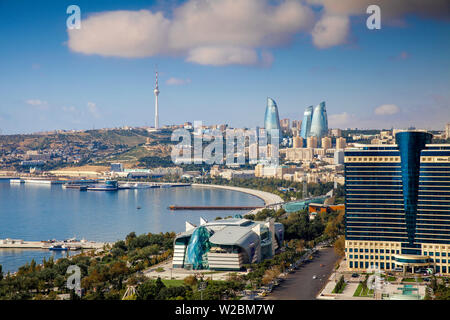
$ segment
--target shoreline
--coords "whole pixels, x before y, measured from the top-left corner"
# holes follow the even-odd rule
[[[209,184],[194,184],[194,183],[190,185],[193,187],[198,187],[213,188],[222,189],[241,192],[249,194],[255,196],[260,199],[264,201],[264,206],[271,205],[277,203],[284,202],[282,198],[277,195],[267,192],[264,191],[247,188],[228,186]]]

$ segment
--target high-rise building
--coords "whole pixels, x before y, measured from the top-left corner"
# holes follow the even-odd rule
[[[282,130],[287,131],[290,129],[290,120],[287,118],[280,120],[280,125]]]
[[[331,129],[331,135],[335,137],[341,137],[342,135],[342,130],[338,128],[334,128],[336,129]]]
[[[264,122],[264,126],[268,136],[271,134],[271,130],[278,130],[280,137],[280,122],[279,118],[278,109],[276,103],[273,99],[269,98],[267,98],[267,106],[266,108]],[[270,141],[269,139],[268,144]]]
[[[449,139],[450,137],[450,123],[447,123],[445,129],[445,133],[446,139]]]
[[[326,150],[329,149],[331,149],[332,145],[332,141],[330,137],[323,137],[321,140],[321,147]]]
[[[345,251],[348,267],[352,270],[366,270],[372,266],[385,270],[400,269],[413,272],[419,268],[434,268],[436,273],[450,274],[450,212],[449,208],[450,194],[450,144],[430,144],[432,137],[430,133],[418,131],[405,131],[395,134],[396,145],[369,145],[359,148],[346,149],[345,154],[345,180],[346,208]]]
[[[299,130],[301,129],[301,125],[302,121],[300,120],[292,120],[292,124],[291,126],[293,130]]]
[[[310,133],[311,124],[313,111],[313,106],[310,106],[305,109],[303,119],[301,123],[301,132],[300,134],[303,139],[307,139],[309,137]]]
[[[342,137],[340,137],[336,139],[336,149],[345,149],[346,147],[346,139]]]
[[[334,164],[339,165],[340,163],[340,165],[344,164],[345,156],[344,151],[342,150],[336,150],[334,153]]]
[[[302,148],[303,146],[303,138],[302,138],[299,136],[295,136],[293,139],[293,148]]]
[[[317,137],[313,136],[311,136],[307,138],[307,147],[310,148],[317,148],[318,146],[318,142]]]
[[[319,139],[323,137],[328,135],[328,122],[326,109],[325,104],[325,102],[321,102],[320,104],[316,106],[313,110],[312,118],[311,122],[310,135],[315,136]]]
[[[160,92],[158,86],[158,72],[156,72],[156,83],[154,91],[155,97],[155,129],[159,129],[159,122],[158,105],[158,97]]]

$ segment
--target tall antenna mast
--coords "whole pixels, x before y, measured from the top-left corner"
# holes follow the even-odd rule
[[[158,96],[160,92],[158,86],[158,75],[157,66],[156,69],[156,80],[154,92],[155,96],[155,129],[159,129],[159,123],[158,106]]]

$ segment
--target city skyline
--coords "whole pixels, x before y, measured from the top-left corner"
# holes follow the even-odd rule
[[[382,6],[382,30],[367,30],[365,5],[334,6],[325,1],[303,2],[282,1],[275,4],[264,1],[246,1],[248,7],[233,8],[228,1],[219,1],[213,6],[208,6],[205,1],[189,1],[168,3],[157,1],[146,6],[134,1],[109,4],[78,1],[81,12],[81,30],[66,30],[68,1],[26,4],[9,1],[2,2],[0,13],[3,23],[0,86],[0,128],[3,134],[26,133],[63,129],[85,129],[127,126],[153,126],[153,72],[155,63],[159,67],[160,89],[164,91],[159,117],[161,125],[178,124],[199,119],[206,123],[228,123],[233,127],[254,127],[263,125],[264,100],[268,95],[277,101],[280,117],[301,120],[305,108],[313,101],[327,101],[329,128],[404,128],[411,127],[442,130],[450,118],[448,83],[450,79],[448,18],[441,12],[448,12],[448,3],[441,1],[411,7],[402,2],[394,9],[382,1],[372,1]],[[192,29],[210,26],[207,18],[204,26],[183,27],[187,17],[218,17],[228,23],[235,23],[237,29],[228,34],[221,28],[197,37]],[[107,26],[109,22],[131,32],[140,26],[137,21],[144,23],[147,32],[142,43],[136,43]],[[168,34],[183,40],[182,48],[166,47],[172,43]],[[93,44],[86,35],[89,30],[103,39]],[[160,28],[160,38],[154,40],[152,28]],[[287,10],[293,13],[284,21],[278,17]],[[196,12],[191,8],[196,2],[203,9]],[[242,13],[242,21],[234,16],[235,10]],[[256,29],[249,21],[253,21],[262,27]]]

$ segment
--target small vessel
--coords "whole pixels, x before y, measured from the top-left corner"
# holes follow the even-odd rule
[[[70,183],[64,183],[62,187],[64,188],[77,189],[81,191],[86,191],[88,187],[87,185],[78,184]]]
[[[136,183],[133,188],[136,189],[144,189],[153,188],[153,185],[146,184]]]
[[[141,210],[141,206],[137,206],[138,211],[140,208]]]
[[[21,179],[10,179],[10,183],[14,184],[18,183],[16,184],[19,184],[25,183],[25,181]]]
[[[63,245],[55,244],[57,245],[53,245],[49,247],[49,250],[58,251],[65,251],[69,249]]]
[[[115,180],[107,180],[106,179],[105,184],[101,184],[91,185],[87,187],[87,190],[90,191],[117,191],[118,189],[118,182]]]

